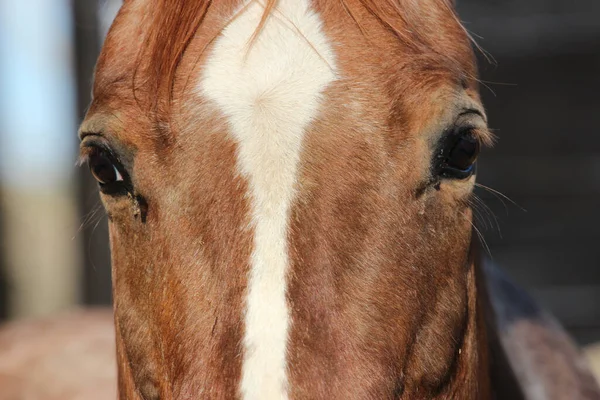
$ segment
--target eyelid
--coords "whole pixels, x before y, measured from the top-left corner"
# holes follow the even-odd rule
[[[120,168],[121,166],[120,170],[125,170],[124,164],[119,156],[112,148],[108,142],[103,137],[99,135],[90,134],[84,136],[81,141],[80,145],[80,149],[79,166],[88,161],[89,155],[96,151],[100,150],[108,155],[114,163],[115,162]]]
[[[452,134],[459,134],[468,131],[478,140],[481,146],[490,147],[494,145],[496,138],[494,134],[489,129],[483,118],[479,112],[470,111],[470,112],[461,113],[455,122]]]

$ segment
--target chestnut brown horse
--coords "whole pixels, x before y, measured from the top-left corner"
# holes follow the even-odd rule
[[[94,99],[80,131],[82,157],[97,180],[110,223],[119,398],[124,399],[394,399],[595,398],[599,393],[569,340],[517,290],[494,271],[483,272],[473,234],[471,204],[478,150],[492,140],[479,96],[476,66],[468,35],[457,19],[450,0],[126,0],[110,31],[97,66]],[[482,278],[485,273],[490,278],[489,297]]]

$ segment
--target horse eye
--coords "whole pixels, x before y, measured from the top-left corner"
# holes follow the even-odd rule
[[[439,164],[438,172],[443,178],[458,179],[465,179],[469,177],[473,174],[476,160],[480,150],[480,144],[478,139],[474,136],[472,132],[469,131],[465,132],[461,132],[451,137],[446,143],[439,154]]]
[[[117,167],[106,153],[102,151],[90,155],[88,162],[90,170],[95,179],[97,180],[101,187],[108,185],[117,184],[124,181],[122,176]]]
[[[466,170],[473,166],[479,152],[479,142],[471,135],[460,137],[448,154],[447,161],[448,166],[460,170]]]

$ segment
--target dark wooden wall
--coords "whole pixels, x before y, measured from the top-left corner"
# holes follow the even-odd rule
[[[494,260],[506,270],[559,318],[582,344],[600,340],[600,39],[600,1],[523,1],[459,0],[461,15],[470,29],[485,39],[479,41],[496,59],[496,65],[489,64],[480,56],[481,78],[490,88],[482,91],[491,127],[495,129],[499,139],[495,148],[484,153],[478,169],[478,181],[503,193],[517,203],[518,207],[505,200],[506,207],[494,196],[482,190],[477,191],[498,218],[501,235],[494,229],[489,228],[484,232]],[[478,225],[484,230],[485,222]]]

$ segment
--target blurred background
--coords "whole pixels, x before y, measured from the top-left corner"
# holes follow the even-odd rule
[[[488,208],[479,207],[477,226],[486,239],[491,257],[546,307],[553,312],[582,346],[600,341],[600,123],[600,2],[596,0],[457,0],[462,21],[487,53],[479,53],[483,95],[491,126],[499,137],[498,145],[480,158],[478,182],[491,190],[479,187],[476,192]],[[93,183],[86,172],[75,167],[77,152],[76,130],[90,99],[92,69],[104,36],[121,2],[116,0],[0,0],[0,320],[48,315],[79,305],[109,305],[111,300],[107,223]]]

